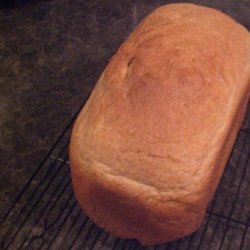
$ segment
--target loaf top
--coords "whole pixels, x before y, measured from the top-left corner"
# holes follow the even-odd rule
[[[142,22],[121,46],[111,60],[99,80],[90,98],[78,117],[74,128],[71,147],[71,152],[80,164],[73,164],[73,171],[85,171],[84,167],[110,182],[113,186],[119,188],[126,185],[127,192],[133,192],[138,195],[147,193],[145,200],[158,197],[160,201],[172,200],[183,201],[199,198],[199,194],[203,192],[208,188],[212,173],[220,170],[213,169],[219,160],[242,100],[250,97],[250,37],[248,31],[229,17],[216,10],[191,4],[171,4],[159,8],[147,17]]]

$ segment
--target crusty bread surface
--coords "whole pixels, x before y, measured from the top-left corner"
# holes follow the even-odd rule
[[[250,36],[248,31],[229,17],[216,10],[191,4],[169,4],[161,7],[145,18],[112,57],[96,85],[89,99],[77,118],[72,134],[70,145],[70,157],[73,186],[76,197],[82,208],[95,223],[115,235],[125,238],[135,238],[145,245],[151,245],[166,242],[185,236],[197,230],[202,223],[207,206],[215,191],[227,161],[245,112],[250,92]]]

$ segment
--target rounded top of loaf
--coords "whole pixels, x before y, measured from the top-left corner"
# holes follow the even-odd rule
[[[215,166],[218,159],[214,156],[221,151],[230,130],[230,125],[234,121],[236,109],[240,104],[238,103],[247,92],[249,96],[250,60],[250,40],[248,31],[229,17],[216,10],[191,4],[170,4],[157,9],[147,17],[141,23],[121,46],[112,58],[104,71],[87,103],[79,115],[73,131],[70,150],[73,171],[91,171],[101,178],[107,178],[111,185],[124,186],[128,185],[138,194],[144,190],[148,190],[148,198],[157,194],[160,200],[174,199],[175,196],[188,198],[194,191],[198,194],[197,187],[205,188],[211,166]]]

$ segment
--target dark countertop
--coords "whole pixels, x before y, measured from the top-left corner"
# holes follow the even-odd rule
[[[63,130],[69,126],[93,88],[95,83],[111,56],[142,18],[158,6],[166,3],[183,1],[165,1],[161,0],[127,1],[98,0],[94,1],[70,0],[54,0],[50,1],[13,1],[9,6],[0,9],[0,172],[0,220],[5,219],[6,211],[10,210],[20,196],[25,185],[29,185],[32,177],[38,169],[51,154],[52,148],[61,136]],[[250,30],[250,0],[228,0],[220,1],[198,0],[196,1],[187,1],[217,8],[227,13]]]

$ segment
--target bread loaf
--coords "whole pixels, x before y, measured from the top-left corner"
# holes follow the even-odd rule
[[[143,20],[135,30],[121,46],[109,62],[85,106],[80,113],[74,126],[70,146],[70,160],[74,192],[81,207],[96,224],[117,236],[125,238],[135,238],[145,245],[150,245],[170,241],[189,234],[197,230],[202,223],[207,206],[213,195],[224,169],[245,112],[250,92],[250,37],[248,31],[229,17],[216,10],[191,4],[170,4],[159,8]]]

